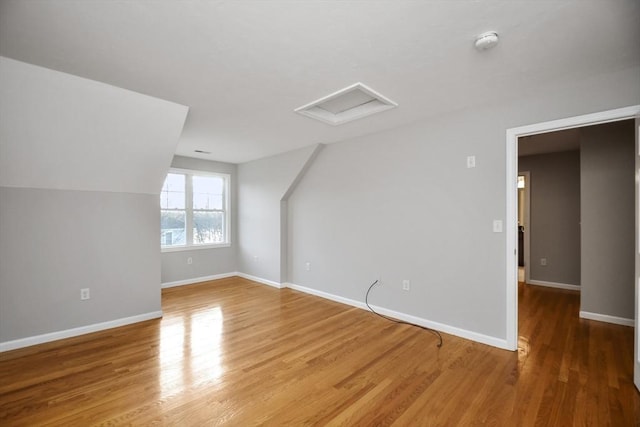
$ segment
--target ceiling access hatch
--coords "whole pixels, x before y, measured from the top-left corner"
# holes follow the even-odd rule
[[[295,109],[294,111],[305,116],[316,119],[331,125],[338,125],[358,119],[396,107],[398,104],[394,102],[359,82],[305,105]]]

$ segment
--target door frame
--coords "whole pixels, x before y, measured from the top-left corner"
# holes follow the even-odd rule
[[[635,213],[636,217],[635,250],[635,297],[634,350],[634,383],[638,391],[640,391],[640,232],[639,234],[640,226],[640,114],[635,119],[635,180]]]
[[[525,272],[525,281],[527,284],[530,280],[530,249],[531,239],[530,210],[531,197],[530,189],[531,175],[530,171],[522,171],[518,172],[518,176],[525,176],[524,201],[524,219],[525,227],[523,247],[523,257]]]
[[[515,351],[518,347],[518,288],[517,275],[518,271],[517,218],[518,138],[531,135],[551,132],[568,129],[636,118],[640,113],[640,104],[627,107],[572,117],[512,128],[506,130],[506,214],[505,218],[506,232],[506,338],[507,349]],[[638,224],[635,231],[638,235]]]

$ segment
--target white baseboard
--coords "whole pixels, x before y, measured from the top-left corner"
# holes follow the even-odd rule
[[[525,283],[532,285],[541,286],[569,290],[581,291],[581,287],[578,285],[559,283],[546,281],[536,280],[531,279]]]
[[[278,282],[266,279],[240,272],[237,272],[232,275],[234,275],[250,280],[260,283],[264,284],[280,289],[286,287],[282,284]]]
[[[230,272],[221,274],[194,278],[171,282],[162,283],[161,287],[166,288],[187,285],[209,281],[232,277],[237,276],[263,284],[265,284],[279,289],[284,287],[283,284],[270,280],[240,272]]]
[[[340,303],[352,306],[366,310],[368,309],[365,303],[351,299],[328,293],[318,290],[298,285],[291,283],[284,283],[285,287],[302,292]]]
[[[0,352],[8,351],[44,343],[91,333],[122,326],[162,317],[162,311],[155,311],[138,315],[80,327],[39,335],[0,343]]]
[[[579,311],[579,317],[581,318],[603,322],[621,325],[635,327],[635,320],[633,319],[624,318],[596,313],[589,312],[583,311]]]
[[[225,273],[221,274],[206,276],[199,277],[187,279],[175,281],[162,283],[160,288],[169,288],[173,287],[193,284],[203,282],[225,278],[232,277],[240,274],[236,272]]]
[[[386,316],[418,325],[463,338],[503,349],[509,350],[507,340],[485,335],[471,331],[429,320],[384,308],[378,306],[370,305],[375,311]],[[365,303],[314,289],[290,283],[285,283],[284,286],[298,291],[317,296],[337,302],[353,306],[361,309],[368,310]]]

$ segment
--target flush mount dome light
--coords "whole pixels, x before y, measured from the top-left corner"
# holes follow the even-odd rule
[[[305,116],[316,119],[331,125],[338,125],[361,118],[396,107],[398,104],[392,101],[363,84],[359,82],[305,105],[295,109],[294,111]]]
[[[499,38],[497,33],[493,31],[489,31],[482,34],[476,37],[475,44],[475,48],[480,51],[487,50],[494,47],[498,44]]]

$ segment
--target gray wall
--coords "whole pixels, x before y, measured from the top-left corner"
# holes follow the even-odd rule
[[[631,68],[568,84],[542,87],[523,98],[476,108],[436,117],[392,130],[325,147],[289,199],[288,212],[288,270],[290,282],[322,291],[362,301],[368,284],[380,277],[385,285],[377,289],[372,302],[391,309],[499,339],[506,338],[505,234],[491,232],[492,221],[505,216],[505,129],[518,126],[640,103],[639,68]],[[131,312],[159,308],[160,255],[158,241],[160,179],[154,194],[141,194],[127,198],[126,191],[108,192],[49,191],[48,195],[6,188],[0,192],[0,300],[18,304],[6,317],[33,318],[16,333],[0,318],[0,341],[88,324],[100,319],[113,319]],[[239,270],[271,280],[278,280],[279,255],[281,247],[271,230],[281,224],[280,201],[306,161],[290,153],[265,160],[262,164],[239,166],[239,219],[240,241]],[[74,235],[72,228],[44,230],[43,245],[22,243],[26,237],[33,239],[35,231],[16,232],[19,228],[48,221],[47,217],[61,219],[74,214],[74,209],[88,216],[78,222],[83,235]],[[87,271],[74,260],[92,262],[91,295],[109,295],[102,298],[91,297],[96,309],[89,312],[80,304],[78,290],[85,285]],[[69,279],[76,295],[63,302],[53,294],[66,292]],[[265,267],[248,267],[254,254],[270,261]],[[466,170],[466,155],[477,155],[477,168]],[[105,218],[94,205],[116,220],[106,234]],[[61,238],[71,239],[78,249],[56,246]],[[403,293],[400,289],[401,279],[411,279],[411,292]],[[155,166],[154,176],[166,174],[167,165]],[[48,306],[45,316],[34,315],[34,309]],[[17,254],[29,255],[34,264],[28,265]],[[15,127],[29,129],[38,125],[35,121]],[[72,194],[77,206],[66,207]],[[310,272],[304,269],[305,261],[313,262]],[[32,201],[33,194],[50,205]],[[127,157],[126,143],[118,157]],[[132,153],[140,147],[133,138]],[[21,209],[33,209],[28,216]],[[7,313],[4,301],[0,312]]]
[[[161,256],[162,261],[161,278],[163,284],[194,279],[221,274],[237,272],[237,264],[238,231],[237,218],[238,207],[237,200],[237,166],[233,164],[211,161],[180,156],[174,156],[171,166],[175,168],[230,174],[230,196],[231,246],[206,249],[197,249],[181,251],[163,252]],[[192,258],[192,264],[188,264],[187,258]]]
[[[318,149],[315,145],[275,156],[241,164],[238,168],[239,186],[238,196],[240,208],[239,219],[240,236],[238,258],[239,271],[252,276],[278,283],[284,281],[282,269],[282,246],[284,242],[283,218],[281,209],[283,200],[288,193]]]
[[[634,198],[635,166],[634,145],[635,135],[633,121],[625,121],[581,129],[581,163],[582,167],[581,188],[582,234],[582,275],[581,311],[631,319],[635,318],[634,311],[634,246],[635,215]]]
[[[188,109],[179,105],[94,81],[0,57],[0,348],[18,347],[44,339],[38,335],[59,332],[74,334],[69,329],[83,330],[105,326],[99,323],[118,324],[160,316],[159,192],[177,144]],[[91,300],[80,301],[80,288],[90,288]]]
[[[519,157],[519,171],[530,171],[530,227],[526,232],[530,232],[530,279],[572,285],[580,285],[580,151],[563,152]],[[544,267],[540,262],[540,258],[546,258],[548,264]]]
[[[158,230],[160,226],[157,195],[0,187],[0,343],[128,317],[160,311],[160,260],[158,256]],[[90,288],[91,300],[80,301],[80,288]]]
[[[510,128],[640,103],[640,88],[636,82],[639,71],[636,67],[565,85],[541,87],[524,98],[502,103],[487,102],[487,106],[436,117],[396,129],[327,146],[319,155],[289,200],[289,279],[292,283],[338,296],[363,301],[367,286],[379,277],[385,283],[372,294],[372,303],[406,314],[437,322],[491,338],[506,339],[506,234],[492,232],[492,220],[505,219],[506,209],[505,133]],[[477,168],[466,169],[467,155],[477,155]],[[411,279],[411,292],[401,291],[402,279]],[[310,271],[305,270],[305,262],[313,263]]]

